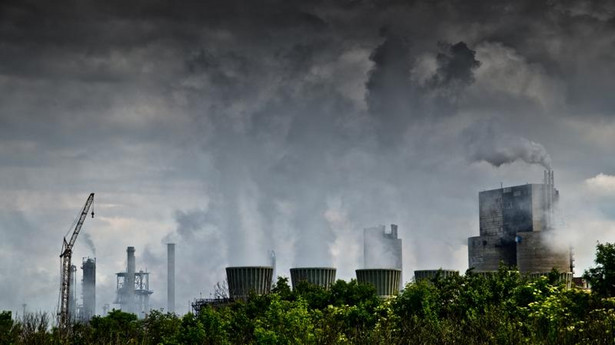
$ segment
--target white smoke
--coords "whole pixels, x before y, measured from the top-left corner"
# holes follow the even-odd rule
[[[499,167],[504,164],[509,164],[520,160],[530,164],[541,164],[546,170],[551,170],[551,159],[543,145],[520,136],[515,136],[497,129],[492,122],[482,122],[474,125],[463,131],[465,142],[467,158],[473,162],[485,161],[496,167]]]

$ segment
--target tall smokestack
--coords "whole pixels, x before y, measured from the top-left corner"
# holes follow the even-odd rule
[[[124,289],[126,301],[127,308],[126,312],[132,313],[136,313],[134,302],[135,280],[136,265],[135,262],[135,248],[130,245],[127,249],[127,270]]]
[[[175,243],[168,243],[167,246],[168,257],[167,278],[167,294],[168,307],[167,305],[168,312],[173,313],[175,312]]]

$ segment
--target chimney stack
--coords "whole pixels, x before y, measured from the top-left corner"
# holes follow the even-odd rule
[[[134,304],[135,284],[135,274],[136,270],[135,255],[135,249],[132,245],[127,248],[127,270],[124,289],[126,299],[127,309],[126,311],[130,313],[136,313],[136,309]]]
[[[167,308],[168,312],[173,313],[175,312],[175,243],[168,243],[167,246],[168,257],[167,278],[167,298],[168,304]]]

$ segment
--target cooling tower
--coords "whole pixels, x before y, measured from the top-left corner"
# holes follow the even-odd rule
[[[357,269],[356,274],[358,283],[363,284],[371,284],[376,288],[377,294],[381,297],[390,297],[398,294],[401,274],[401,270],[397,269]]]
[[[453,270],[448,270],[439,269],[435,270],[414,270],[415,282],[417,282],[420,280],[431,280],[437,277],[444,278],[454,276],[459,276],[459,271]]]
[[[96,299],[96,291],[95,287],[96,281],[96,260],[91,258],[84,258],[82,264],[83,275],[82,284],[82,289],[83,305],[82,312],[80,316],[83,321],[88,321],[95,315]]]
[[[517,247],[517,262],[518,268],[521,273],[548,273],[554,268],[563,273],[571,272],[571,262],[570,249],[566,248],[556,249],[553,244],[548,244],[549,241],[542,236],[548,236],[542,232],[526,232],[524,233],[518,233],[516,237]]]
[[[302,281],[306,281],[311,284],[317,285],[327,289],[335,282],[336,274],[336,268],[326,267],[302,267],[298,268],[290,268],[291,280],[293,289]]]
[[[270,293],[273,271],[273,267],[263,266],[244,266],[242,267],[227,267],[226,269],[229,292],[229,296],[233,299],[241,299],[245,300],[252,292],[258,295]]]

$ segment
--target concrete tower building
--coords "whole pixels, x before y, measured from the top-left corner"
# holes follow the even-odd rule
[[[569,248],[558,249],[548,243],[547,236],[555,234],[553,227],[553,208],[559,197],[559,192],[554,188],[552,171],[546,171],[545,176],[545,182],[541,184],[529,184],[484,191],[479,193],[479,212],[480,236],[468,238],[469,260],[469,267],[481,272],[498,270],[500,262],[509,266],[518,266],[521,272],[528,273],[545,273],[555,268],[561,272],[572,272],[572,266]]]

